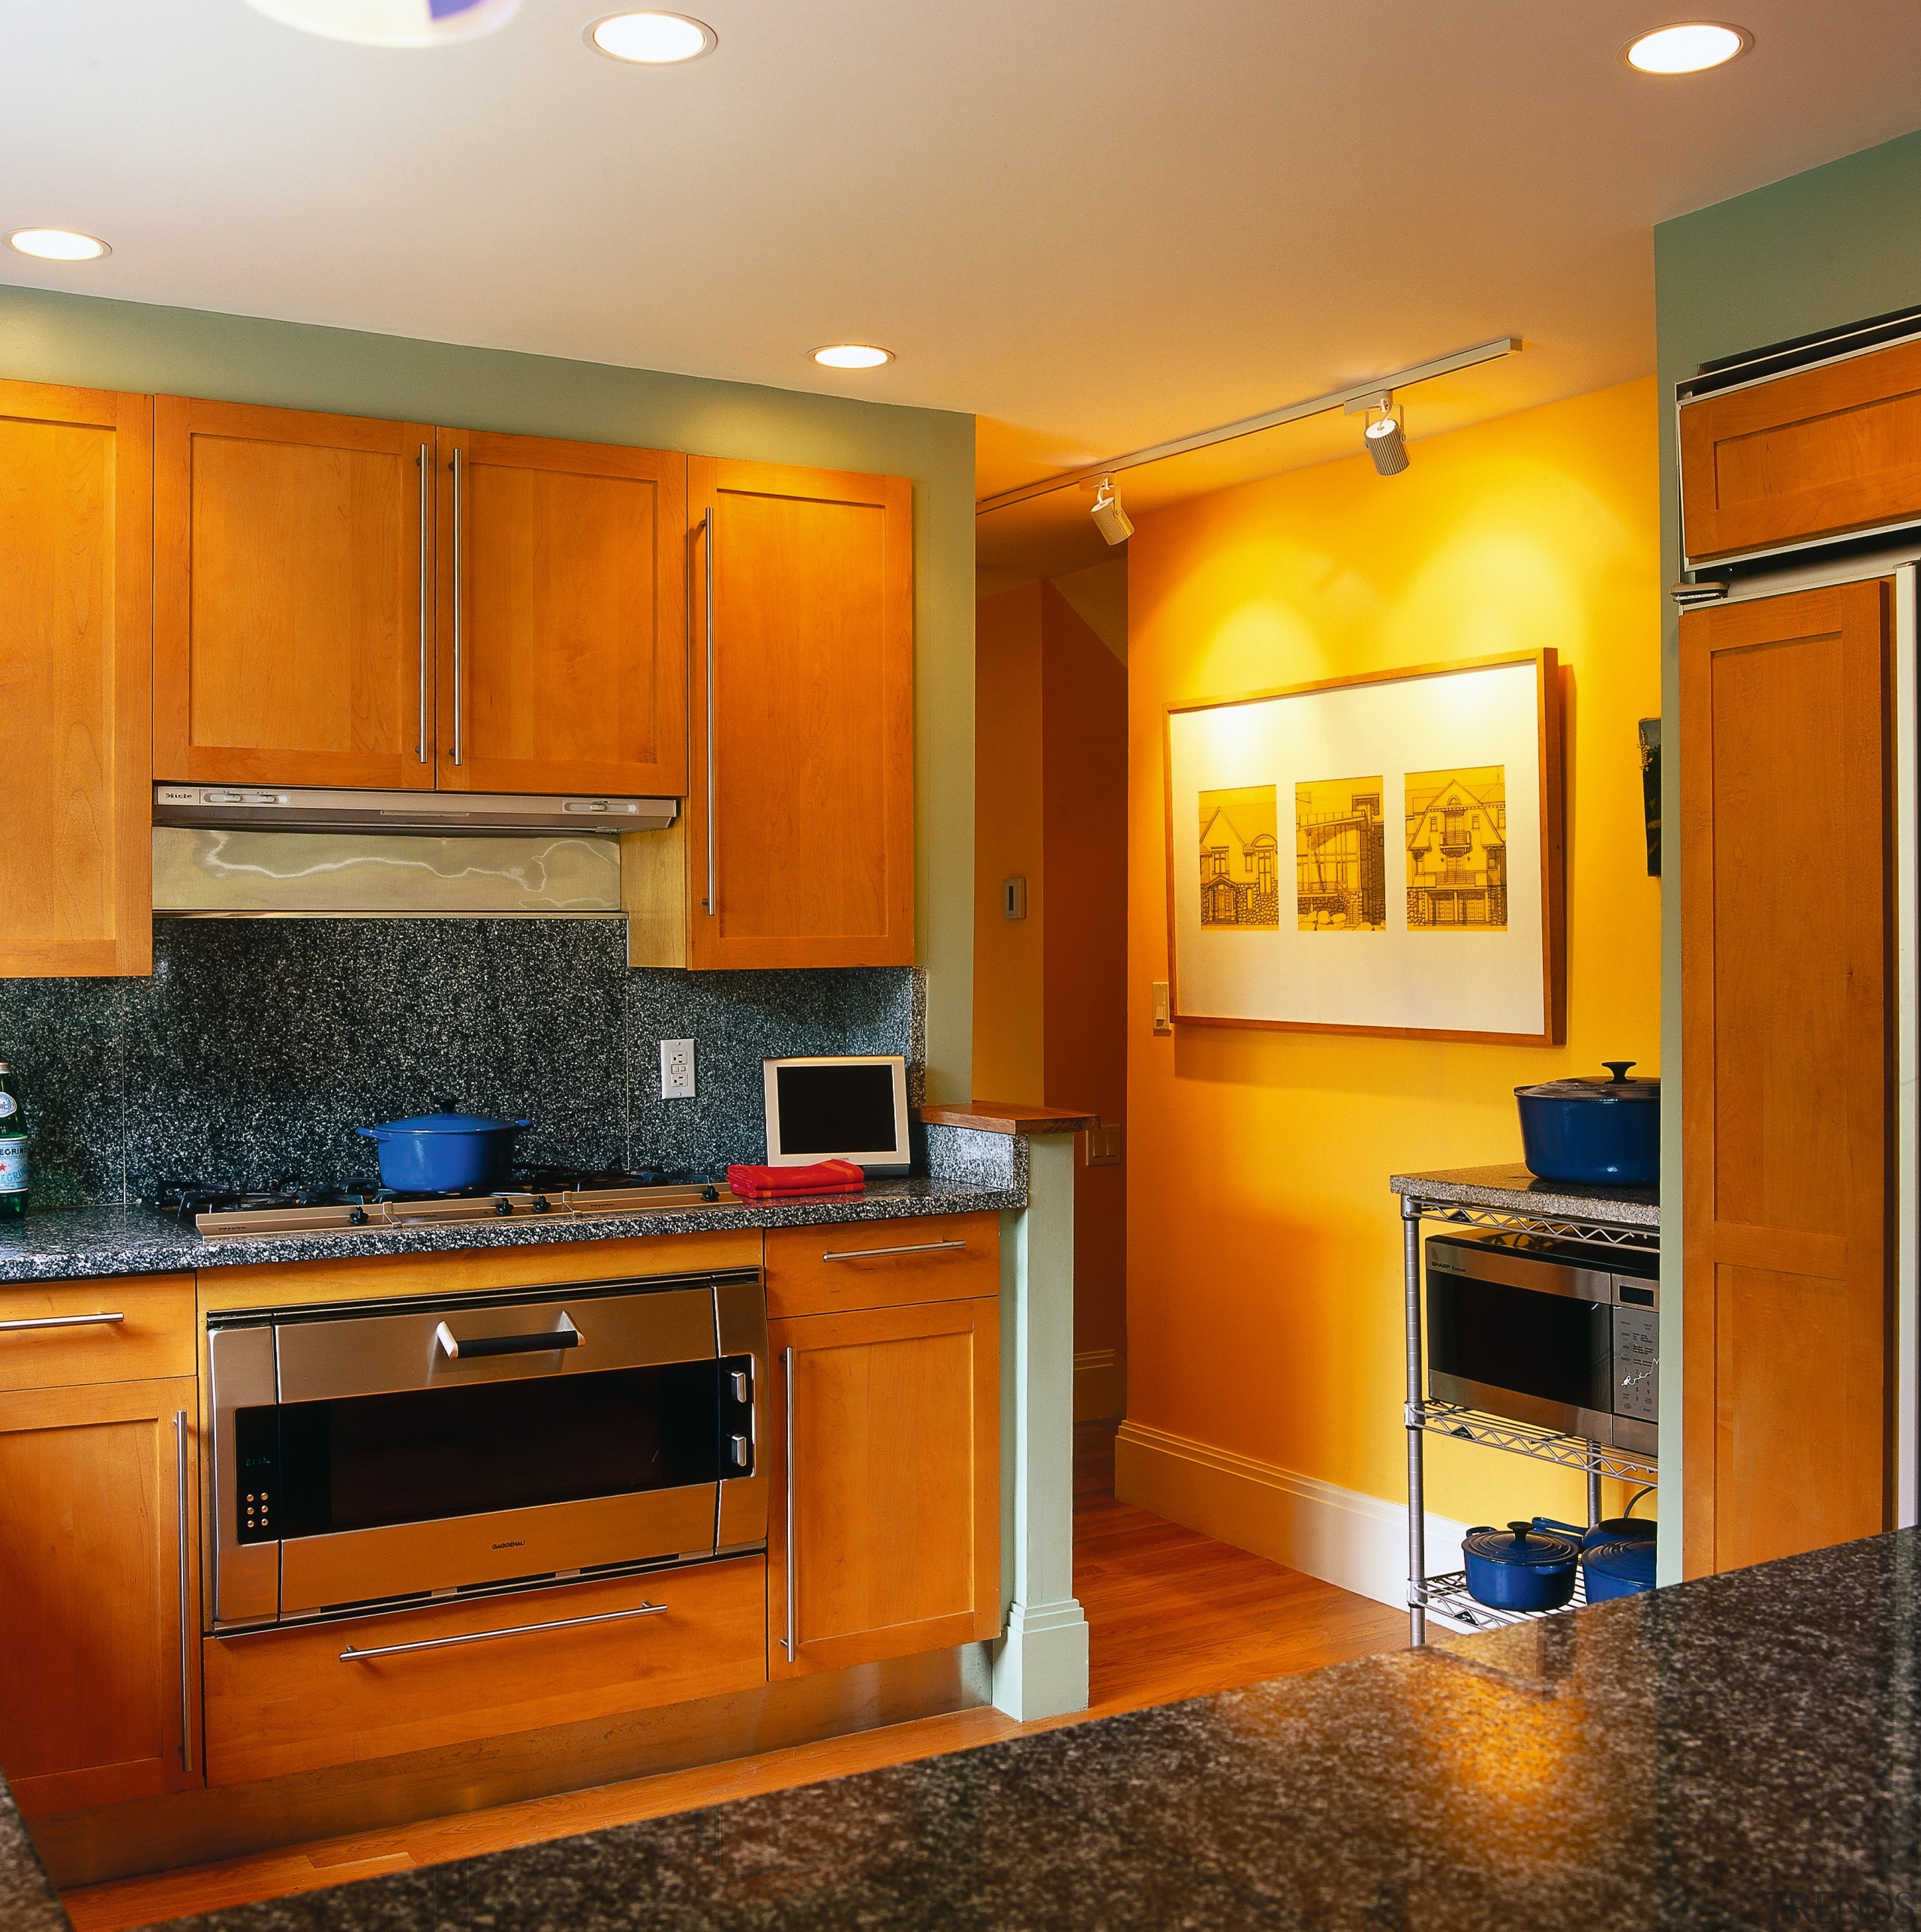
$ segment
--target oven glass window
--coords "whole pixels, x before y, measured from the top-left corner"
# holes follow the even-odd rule
[[[277,1509],[266,1534],[293,1538],[705,1483],[741,1472],[723,1461],[723,1424],[740,1426],[722,1386],[747,1359],[702,1361],[299,1403],[238,1412],[239,1440],[272,1448]]]
[[[1610,1308],[1607,1305],[1499,1283],[1451,1277],[1436,1271],[1428,1276],[1428,1343],[1429,1367],[1442,1374],[1555,1404],[1606,1413],[1612,1409]]]

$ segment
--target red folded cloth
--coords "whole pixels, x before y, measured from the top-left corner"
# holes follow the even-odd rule
[[[842,1160],[829,1160],[808,1165],[780,1167],[742,1165],[730,1166],[727,1172],[728,1186],[737,1195],[744,1199],[807,1198],[863,1193],[866,1177],[858,1166]]]

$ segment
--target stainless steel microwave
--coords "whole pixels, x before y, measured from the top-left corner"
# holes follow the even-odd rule
[[[1648,1455],[1658,1452],[1659,1287],[1655,1255],[1511,1232],[1431,1235],[1426,1242],[1427,1376],[1431,1398]]]
[[[209,1319],[215,1537],[211,1628],[215,1632],[689,1560],[765,1546],[767,1516],[765,1423],[768,1344],[764,1289],[757,1270],[723,1274],[213,1314]]]

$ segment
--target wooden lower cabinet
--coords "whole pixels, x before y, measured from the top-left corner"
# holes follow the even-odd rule
[[[969,1300],[996,1296],[1000,1287],[1000,1216],[985,1213],[771,1229],[765,1234],[765,1278],[769,1317],[813,1315],[939,1301]]]
[[[991,1638],[1000,1633],[999,1300],[986,1298],[778,1320],[770,1323],[774,1476],[769,1509],[769,1674],[792,1678]]]
[[[1892,1524],[1891,1237],[1893,1075],[1887,993],[1891,983],[1891,586],[1871,581],[1715,606],[1682,618],[1681,693],[1684,1183],[1684,1560],[1690,1576],[1736,1567],[1876,1533]]]
[[[765,1561],[759,1556],[295,1628],[204,1640],[208,1783],[223,1786],[620,1714],[753,1687],[765,1682]],[[414,1645],[375,1658],[343,1656]]]
[[[198,1624],[197,1567],[185,1559],[194,1539],[197,1384],[188,1377],[17,1390],[0,1394],[0,1762],[23,1813],[42,1816],[152,1796],[201,1781],[198,1742],[192,1732],[199,1698],[195,1648],[184,1639]]]

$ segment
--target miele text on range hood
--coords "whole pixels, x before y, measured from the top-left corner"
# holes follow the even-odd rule
[[[159,826],[242,827],[256,830],[348,830],[491,834],[518,831],[591,834],[663,829],[675,822],[678,801],[671,798],[595,796],[486,794],[436,791],[367,790],[158,783],[154,787],[153,823]]]

